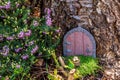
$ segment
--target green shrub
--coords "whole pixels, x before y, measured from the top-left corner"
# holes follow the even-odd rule
[[[0,78],[4,80],[7,77],[12,80],[17,79],[15,78],[23,80],[24,77],[30,78],[30,73],[29,75],[30,68],[35,62],[36,61],[36,57],[35,56],[39,55],[43,55],[43,57],[48,58],[52,57],[51,56],[51,51],[53,51],[56,47],[59,42],[59,29],[55,27],[51,27],[51,24],[50,11],[47,7],[46,12],[46,16],[42,18],[36,17],[31,16],[31,11],[29,7],[31,6],[25,4],[27,0],[10,0],[12,1],[6,0],[0,0]]]

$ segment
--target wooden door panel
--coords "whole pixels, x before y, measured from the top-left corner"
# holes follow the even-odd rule
[[[83,49],[84,55],[92,55],[92,48],[93,50],[92,42],[91,42],[89,37],[87,37],[84,33],[84,41],[83,39],[84,43],[84,51]]]
[[[66,40],[66,42],[69,44],[66,44],[66,53],[70,55],[73,55],[74,51],[74,34],[72,34],[68,36]]]
[[[83,47],[84,43],[83,45],[82,34],[83,36],[82,32],[77,31],[77,32],[72,33],[75,35],[74,41],[75,45],[74,50],[75,54],[74,52],[75,55],[79,55],[83,54]]]

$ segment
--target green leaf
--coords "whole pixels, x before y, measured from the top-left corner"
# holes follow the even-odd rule
[[[54,75],[57,75],[57,69],[54,69]]]
[[[68,62],[68,67],[71,69],[73,69],[75,66],[73,62],[69,59]]]

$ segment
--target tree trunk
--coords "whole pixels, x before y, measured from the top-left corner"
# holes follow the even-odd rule
[[[44,0],[44,7],[47,8],[51,8],[52,12],[52,14],[53,26],[57,26],[61,27],[62,31],[61,35],[62,37],[64,36],[66,32],[75,27],[77,27],[77,25],[81,26],[89,31],[94,37],[96,41],[97,46],[97,56],[101,61],[100,60],[101,64],[107,69],[110,70],[112,70],[108,68],[112,68],[114,72],[114,74],[112,78],[116,79],[120,76],[119,72],[120,74],[120,0]],[[61,50],[58,52],[62,54]],[[108,75],[107,72],[106,74]],[[62,44],[61,45],[62,47]]]

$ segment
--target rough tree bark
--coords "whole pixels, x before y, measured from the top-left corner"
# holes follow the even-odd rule
[[[62,31],[61,36],[63,37],[66,32],[75,27],[77,27],[77,25],[79,25],[88,30],[94,37],[96,41],[97,47],[97,56],[100,60],[100,63],[104,66],[105,70],[105,74],[109,76],[113,79],[120,79],[120,0],[44,0],[43,3],[43,7],[46,8],[51,8],[52,12],[52,14],[53,26],[57,26],[61,27]],[[58,52],[62,54],[62,49]],[[62,48],[62,43],[61,46]],[[42,9],[43,11],[43,8]]]

